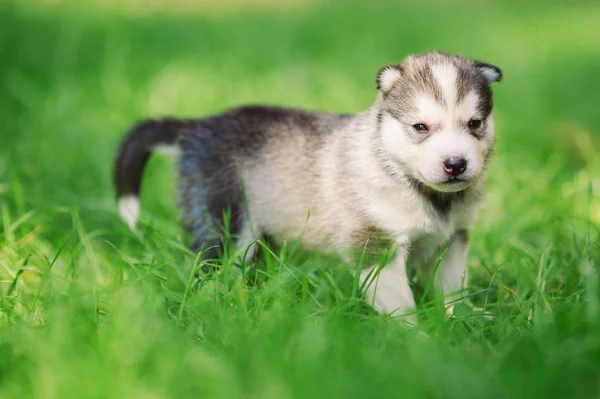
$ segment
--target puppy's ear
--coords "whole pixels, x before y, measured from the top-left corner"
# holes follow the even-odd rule
[[[494,65],[482,62],[476,61],[475,63],[476,69],[477,67],[483,76],[484,76],[488,83],[500,82],[502,79],[502,73],[501,69]]]
[[[402,71],[400,65],[390,65],[380,69],[377,75],[377,89],[385,93],[389,91],[397,80],[401,75]]]

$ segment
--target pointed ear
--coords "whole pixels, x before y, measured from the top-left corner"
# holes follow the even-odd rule
[[[486,79],[488,83],[500,82],[502,79],[502,73],[501,69],[494,65],[482,62],[476,61],[475,65]]]
[[[377,75],[377,88],[385,93],[389,91],[392,87],[401,74],[401,67],[398,65],[390,65],[380,69]]]

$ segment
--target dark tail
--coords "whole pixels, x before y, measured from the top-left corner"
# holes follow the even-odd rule
[[[150,120],[141,122],[128,132],[121,144],[116,158],[114,170],[114,182],[119,203],[119,210],[122,218],[133,230],[139,215],[139,196],[143,173],[146,164],[151,153],[158,147],[163,146],[177,150],[178,137],[187,129],[192,127],[191,121],[170,119]]]

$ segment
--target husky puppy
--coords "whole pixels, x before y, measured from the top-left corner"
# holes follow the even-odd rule
[[[142,121],[127,134],[117,155],[114,178],[123,219],[134,229],[139,213],[139,193],[143,170],[151,151],[170,147],[179,151],[179,202],[185,226],[192,238],[191,249],[218,248],[222,243],[226,213],[230,216],[227,227],[241,249],[247,248],[263,235],[279,241],[300,239],[304,247],[310,250],[334,252],[347,259],[381,237],[395,246],[395,256],[386,266],[374,272],[374,264],[361,271],[361,280],[373,279],[366,289],[365,297],[378,312],[403,315],[414,310],[415,304],[407,275],[407,264],[415,265],[426,275],[431,272],[441,251],[446,251],[435,275],[435,287],[443,292],[449,305],[459,297],[466,286],[468,235],[483,193],[483,176],[494,142],[491,83],[501,81],[502,71],[494,65],[436,51],[407,57],[402,63],[381,68],[377,76],[378,95],[372,107],[355,115],[338,114],[263,106],[244,106],[202,119],[167,119]]]

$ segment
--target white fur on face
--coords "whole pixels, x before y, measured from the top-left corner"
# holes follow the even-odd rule
[[[479,176],[482,170],[484,160],[493,142],[494,130],[493,120],[491,115],[483,122],[486,130],[480,139],[473,136],[468,127],[469,120],[482,118],[477,107],[479,99],[476,91],[469,92],[458,103],[457,70],[452,64],[440,64],[432,66],[432,71],[444,100],[442,104],[432,96],[423,92],[416,94],[414,101],[416,113],[406,120],[398,120],[388,115],[384,115],[381,126],[381,135],[384,149],[393,160],[410,176],[439,191],[450,192],[463,190],[469,185],[469,181]],[[465,158],[468,167],[460,177],[462,181],[448,182],[449,178],[443,167],[443,162],[451,157]],[[429,128],[429,133],[416,133],[412,125],[424,122]],[[419,135],[427,136],[420,140]]]
[[[382,143],[382,148],[392,160],[396,163],[411,177],[416,177],[414,161],[418,154],[419,146],[414,143],[405,129],[409,129],[398,120],[388,114],[383,114],[380,126],[380,132]]]
[[[449,179],[443,168],[442,163],[447,159],[451,157],[457,157],[464,158],[467,162],[467,169],[459,178],[467,181],[475,177],[480,173],[482,166],[484,154],[478,151],[477,139],[471,136],[469,132],[451,128],[432,133],[431,137],[421,144],[421,149],[415,161],[420,175],[420,179],[426,184],[439,191],[460,191],[468,186],[467,182],[447,184],[443,184]]]
[[[477,112],[477,105],[479,98],[475,91],[469,91],[460,103],[455,106],[454,111],[454,119],[457,121],[469,121],[471,118],[478,117]]]
[[[416,105],[416,109],[418,110],[416,118],[411,122],[418,123],[424,123],[433,128],[435,121],[439,119],[439,117],[445,113],[445,108],[431,96],[421,93],[416,96],[415,101]]]
[[[458,72],[452,64],[446,63],[444,64],[436,64],[431,67],[433,75],[442,91],[446,104],[456,104],[457,95],[458,89],[456,84],[458,75]]]

